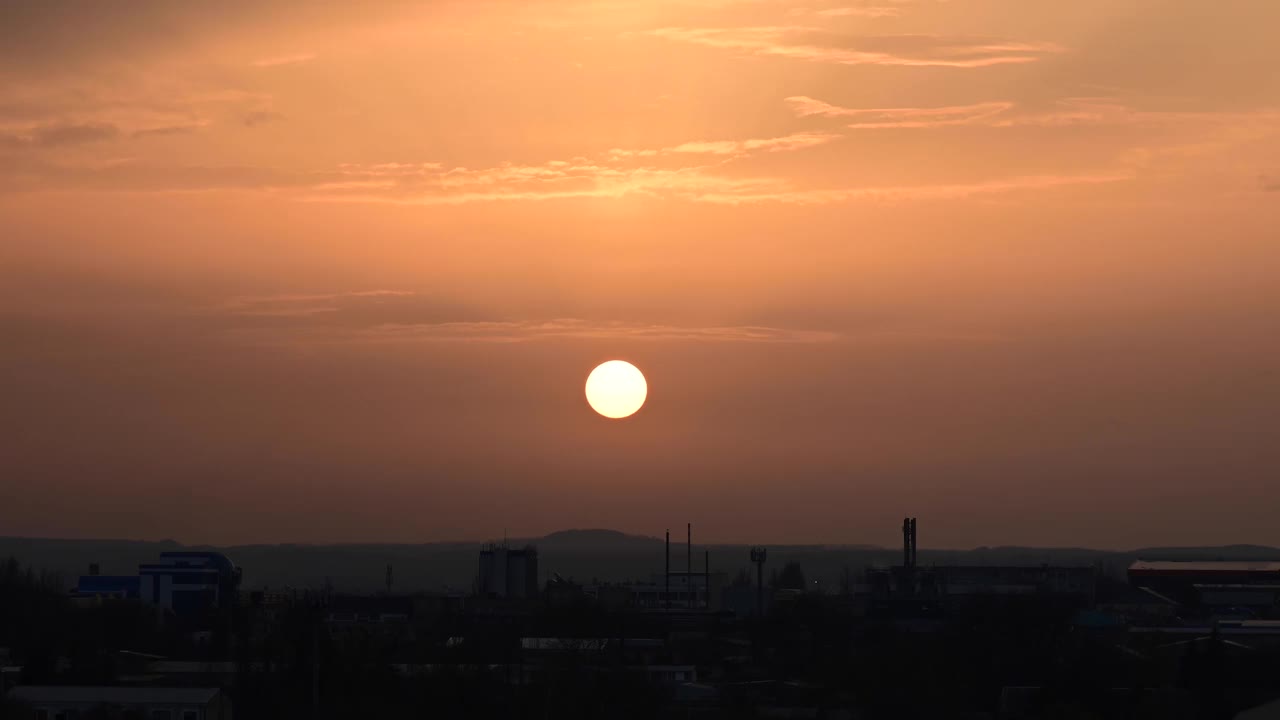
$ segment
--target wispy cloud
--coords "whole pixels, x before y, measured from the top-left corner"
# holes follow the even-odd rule
[[[862,6],[860,7],[838,7],[815,10],[814,14],[824,17],[864,17],[873,18],[898,17],[902,15],[901,7],[883,6]]]
[[[1255,126],[1259,124],[1274,124],[1280,115],[1269,110],[1237,113],[1140,110],[1111,98],[1080,97],[1060,99],[1047,106],[1031,106],[1002,100],[963,105],[928,107],[862,108],[844,107],[806,96],[793,96],[785,99],[797,117],[853,118],[857,121],[846,126],[853,129],[924,128],[964,125],[977,125],[991,127],[1060,127],[1091,125],[1174,127]]]
[[[259,59],[252,62],[251,65],[255,67],[262,68],[301,64],[315,60],[318,56],[314,53],[296,53]]]
[[[455,168],[418,181],[398,184],[392,189],[373,192],[337,192],[316,187],[301,199],[314,202],[376,203],[410,205],[457,205],[477,202],[558,200],[580,198],[618,198],[635,195],[657,197],[696,198],[707,192],[730,194],[761,192],[778,187],[780,181],[772,178],[734,177],[712,172],[712,168],[699,166],[674,168],[638,167],[593,163],[560,165],[549,163],[541,165],[504,165],[482,169]]]
[[[823,132],[801,132],[779,137],[738,140],[692,141],[658,149],[612,149],[593,158],[579,157],[536,164],[504,163],[487,168],[447,167],[437,163],[342,164],[337,171],[351,180],[329,181],[313,186],[309,201],[440,205],[501,200],[545,200],[579,198],[613,198],[634,195],[694,197],[706,191],[733,193],[776,187],[779,181],[772,178],[736,177],[723,172],[723,165],[762,153],[795,152],[837,140],[840,135]]]
[[[189,134],[205,127],[205,123],[190,123],[192,124],[161,126],[140,129],[132,132],[131,137],[138,138],[177,135]]]
[[[836,140],[839,136],[831,133],[813,132],[802,132],[780,137],[761,139],[751,139],[739,141],[694,141],[663,149],[659,152],[674,153],[723,155],[740,155],[759,150],[766,152],[783,152],[799,150],[817,146]]]
[[[567,339],[611,339],[645,341],[684,341],[780,343],[812,343],[835,341],[841,335],[823,330],[735,324],[689,326],[660,323],[559,317],[540,319],[493,318],[469,308],[448,305],[410,291],[379,289],[362,291],[234,297],[202,314],[206,319],[217,319],[219,327],[234,334],[274,342],[464,342],[509,343]]]
[[[437,162],[407,163],[392,162],[368,164],[345,163],[338,165],[338,171],[344,175],[363,177],[405,177],[424,176],[435,173],[442,169],[443,165]]]
[[[924,108],[872,108],[868,109],[840,107],[805,96],[793,96],[785,99],[797,116],[852,117],[861,119],[848,127],[855,128],[920,128],[953,125],[978,124],[1005,113],[1015,106],[1012,102],[989,102],[965,105]]]
[[[108,123],[57,122],[51,124],[12,129],[7,132],[0,131],[0,141],[9,146],[50,148],[105,141],[117,138],[121,133],[116,125]]]
[[[650,34],[669,40],[752,54],[843,65],[875,65],[970,68],[1034,62],[1049,54],[1063,51],[1059,45],[1043,42],[1019,42],[1000,39],[923,35],[868,36],[837,35],[814,28],[798,26],[760,26],[732,28],[702,28],[670,27],[653,30]]]
[[[558,318],[538,321],[497,321],[412,324],[385,324],[366,331],[359,336],[366,340],[513,343],[565,339],[599,339],[645,341],[742,342],[751,343],[823,343],[839,339],[839,334],[827,331],[799,330],[760,326],[685,326],[620,322],[602,322],[571,318]]]
[[[67,82],[34,83],[30,81],[0,78],[0,142],[31,147],[56,147],[123,139],[185,134],[270,110],[272,98],[268,94],[224,87],[197,87],[186,81],[163,79],[141,72],[127,73],[97,80],[91,73]]]
[[[245,113],[242,117],[241,120],[244,125],[251,128],[260,126],[280,119],[283,117],[280,113],[269,110],[256,110]]]
[[[480,202],[543,201],[576,198],[618,198],[635,195],[702,203],[735,205],[765,203],[817,205],[856,201],[888,202],[950,199],[981,195],[1115,182],[1132,179],[1130,172],[1067,175],[1037,175],[950,184],[814,188],[800,187],[786,178],[718,175],[707,168],[668,170],[653,168],[595,168],[590,172],[580,167],[572,168],[573,176],[550,181],[551,167],[520,168],[516,174],[537,180],[511,181],[511,168],[498,169],[504,180],[491,182],[481,179],[486,171],[476,171],[476,180],[458,188],[432,187],[400,188],[376,192],[313,192],[302,196],[307,201],[415,205],[455,205]]]
[[[259,296],[241,296],[230,299],[216,308],[216,312],[245,317],[303,317],[338,311],[343,304],[354,301],[369,300],[376,301],[388,299],[412,297],[416,293],[409,291],[378,289],[371,290],[316,294],[286,294]]]
[[[827,189],[791,189],[785,188],[764,192],[719,193],[709,192],[692,199],[702,202],[733,205],[769,202],[805,205],[827,204],[859,200],[885,202],[960,199],[975,196],[1054,188],[1073,185],[1092,185],[1118,182],[1133,179],[1133,174],[1118,172],[1097,174],[1023,176],[966,183],[922,185],[879,186]]]

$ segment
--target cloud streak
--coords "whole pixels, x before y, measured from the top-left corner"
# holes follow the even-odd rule
[[[837,7],[824,9],[816,11],[816,15],[824,17],[863,17],[874,18],[897,17],[901,16],[902,12],[900,8],[887,6],[865,6],[863,7]]]
[[[602,322],[571,318],[558,318],[542,321],[495,321],[410,324],[387,324],[372,328],[360,335],[360,339],[379,341],[408,341],[514,343],[553,340],[603,340],[768,343],[824,343],[839,340],[840,334],[826,331],[800,330],[761,326],[728,325],[724,326],[685,326],[620,322]]]
[[[1048,189],[1077,185],[1093,185],[1119,182],[1133,179],[1132,173],[1104,173],[1100,174],[1023,176],[966,183],[843,188],[829,189],[779,189],[767,192],[716,193],[708,192],[691,199],[701,202],[731,205],[772,202],[785,204],[816,205],[855,201],[895,202],[926,200],[952,200],[976,196]]]
[[[231,299],[215,310],[222,313],[244,317],[306,317],[319,314],[339,311],[343,304],[353,301],[377,301],[389,299],[413,297],[416,292],[379,289],[373,290],[318,294],[287,294],[263,296],[242,296]]]
[[[780,137],[739,141],[689,142],[661,150],[662,153],[676,153],[722,155],[744,155],[758,150],[766,152],[785,152],[805,149],[828,143],[839,138],[836,134],[817,132],[803,132]]]
[[[477,183],[458,192],[449,192],[440,188],[367,193],[314,192],[303,197],[305,201],[411,205],[456,205],[481,202],[543,201],[577,198],[619,198],[634,195],[692,202],[726,205],[769,203],[816,205],[856,201],[895,202],[915,200],[942,200],[1030,190],[1041,190],[1073,185],[1091,185],[1132,180],[1132,172],[1067,175],[1037,175],[949,184],[848,187],[842,188],[803,188],[784,178],[768,177],[736,177],[714,174],[703,168],[664,170],[652,168],[606,169],[597,175],[577,175],[574,182],[547,182],[548,167],[531,168],[529,174],[542,179],[528,182]]]
[[[318,56],[314,53],[297,53],[292,54],[270,57],[257,60],[252,62],[251,65],[258,68],[267,68],[306,63],[315,60]]]
[[[13,146],[28,147],[51,148],[107,141],[117,138],[121,134],[119,127],[109,123],[88,123],[61,122],[32,127],[10,132],[0,136],[4,143]]]
[[[860,109],[840,107],[805,96],[793,96],[785,99],[797,116],[850,117],[859,119],[848,127],[859,129],[886,128],[922,128],[955,125],[980,124],[1013,109],[1014,102],[988,102],[975,104],[926,108],[888,108]]]
[[[131,133],[131,137],[138,138],[167,136],[188,134],[197,131],[206,125],[203,123],[191,123],[193,124],[163,126],[140,129]]]
[[[803,343],[831,342],[841,337],[838,333],[820,330],[734,324],[689,326],[661,323],[558,317],[542,319],[496,319],[468,308],[449,305],[411,291],[378,289],[346,292],[233,297],[201,314],[206,318],[219,318],[219,326],[231,332],[273,341],[368,342],[456,342],[511,343],[554,340],[700,341],[705,342]]]
[[[283,117],[280,113],[268,110],[256,110],[245,113],[242,117],[240,122],[247,127],[252,128],[267,124],[278,120]]]
[[[842,107],[808,96],[792,96],[784,99],[797,117],[850,118],[856,120],[846,126],[852,129],[916,129],[955,126],[978,126],[1000,128],[1028,127],[1115,126],[1135,126],[1155,129],[1184,127],[1193,129],[1234,128],[1264,129],[1280,123],[1280,113],[1269,111],[1238,112],[1234,113],[1146,110],[1140,110],[1110,98],[1063,98],[1046,107],[1032,107],[1009,101],[990,101],[964,105],[928,107],[862,108]]]
[[[1002,39],[957,37],[934,35],[860,36],[837,35],[802,26],[759,26],[734,28],[703,28],[669,27],[652,30],[650,34],[667,40],[756,55],[843,65],[876,65],[918,67],[980,68],[998,65],[1036,62],[1049,54],[1062,52],[1064,48],[1052,43],[1011,41]]]

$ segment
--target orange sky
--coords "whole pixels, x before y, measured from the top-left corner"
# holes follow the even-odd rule
[[[53,2],[0,5],[0,474],[0,535],[172,537],[189,542],[420,541],[603,526],[653,535],[692,519],[704,541],[893,543],[901,516],[919,516],[924,546],[1055,544],[1102,546],[1280,541],[1273,514],[1280,473],[1280,94],[1280,2],[1254,0],[468,0],[464,2]],[[651,399],[631,421],[609,422],[589,412],[581,385],[596,362],[627,358],[647,373]]]

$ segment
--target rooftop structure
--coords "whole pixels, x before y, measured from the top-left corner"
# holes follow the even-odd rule
[[[198,551],[174,551],[161,553],[159,562],[139,564],[137,576],[105,576],[96,574],[97,566],[93,564],[89,575],[81,576],[71,595],[80,598],[138,599],[149,605],[177,612],[194,611],[225,606],[236,602],[242,572],[222,553]]]
[[[1181,605],[1202,608],[1275,608],[1280,602],[1280,562],[1270,561],[1137,561],[1128,568],[1128,577],[1131,585],[1158,592],[1175,600]]]
[[[1140,561],[1133,563],[1128,569],[1130,576],[1137,575],[1195,574],[1200,575],[1243,575],[1253,577],[1270,576],[1272,582],[1280,583],[1280,561]]]
[[[721,592],[727,583],[727,575],[721,572],[708,572],[704,570],[690,573],[686,571],[673,571],[664,575],[654,575],[650,580],[620,583],[584,585],[583,590],[585,594],[607,605],[648,609],[668,608],[719,611],[722,604]]]
[[[496,598],[531,599],[538,597],[538,554],[535,546],[527,545],[522,548],[511,548],[504,544],[486,544],[480,551],[476,592],[482,596]]]
[[[867,572],[867,584],[861,589],[870,596],[870,606],[878,611],[891,610],[906,614],[926,613],[967,602],[984,602],[999,598],[1011,602],[1023,597],[1088,606],[1093,603],[1097,572],[1092,566],[1032,565],[968,565],[920,566],[918,562],[917,518],[903,518],[903,562],[898,566],[869,568]]]
[[[99,708],[118,708],[139,713],[146,718],[164,717],[176,720],[231,720],[231,703],[218,688],[110,687],[94,686],[17,686],[8,692],[7,697],[33,707],[37,717],[68,717],[74,714],[85,715]]]

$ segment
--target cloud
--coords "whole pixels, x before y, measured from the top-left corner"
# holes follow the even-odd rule
[[[548,320],[457,322],[411,324],[387,324],[372,328],[358,337],[365,340],[397,341],[468,342],[512,343],[564,339],[598,339],[644,341],[744,342],[751,343],[818,343],[831,342],[840,338],[839,334],[825,331],[801,330],[759,326],[684,326],[620,322],[602,322],[571,318],[557,318]]]
[[[1002,128],[1030,126],[1042,127],[1097,126],[1139,126],[1153,128],[1181,127],[1207,129],[1229,127],[1267,128],[1280,120],[1280,113],[1264,111],[1226,113],[1155,110],[1140,110],[1111,98],[1083,97],[1064,98],[1040,107],[1000,100],[961,105],[930,107],[861,108],[844,107],[806,96],[785,97],[797,117],[853,118],[858,121],[847,125],[851,129],[928,128],[966,125]]]
[[[399,185],[393,189],[376,192],[331,192],[317,187],[300,198],[306,201],[417,205],[456,205],[480,202],[511,201],[539,201],[584,198],[620,198],[634,195],[656,197],[695,198],[709,192],[728,194],[765,191],[777,187],[780,181],[772,178],[737,178],[713,173],[704,167],[665,168],[594,165],[575,165],[556,167],[547,164],[539,166],[508,165],[476,170],[461,168],[448,171],[426,181]]]
[[[780,137],[763,139],[751,139],[739,141],[700,141],[688,142],[661,150],[661,153],[707,154],[716,155],[742,155],[758,150],[769,152],[780,152],[793,151],[813,147],[830,142],[841,137],[832,133],[802,132]]]
[[[793,96],[785,99],[797,116],[852,117],[863,119],[848,126],[856,129],[879,128],[920,128],[983,123],[1012,109],[1015,104],[1010,102],[989,102],[965,105],[924,108],[891,108],[857,109],[840,107],[804,96]]]
[[[12,172],[0,173],[0,191],[30,192],[47,189],[118,192],[180,192],[225,189],[272,190],[307,187],[341,178],[335,173],[312,173],[288,171],[276,168],[246,165],[170,165],[128,160],[100,162],[54,163],[28,154],[24,157],[12,156],[6,159]]]
[[[388,299],[414,297],[416,293],[409,291],[379,289],[373,290],[320,294],[287,294],[263,296],[241,296],[230,299],[216,310],[227,314],[246,317],[304,317],[331,312],[338,312],[343,304],[348,304],[354,301],[371,301],[378,302]]]
[[[943,200],[990,194],[1116,182],[1132,179],[1132,173],[1124,172],[1071,175],[1038,175],[949,184],[812,188],[798,187],[788,179],[775,177],[732,176],[715,172],[709,167],[672,169],[632,168],[570,167],[562,177],[546,166],[510,166],[489,170],[466,171],[468,179],[453,186],[420,186],[375,192],[310,192],[300,198],[312,202],[338,202],[407,205],[454,205],[482,202],[541,201],[577,198],[619,198],[634,195],[702,203],[729,205],[764,203],[813,205],[857,201],[891,202],[915,200]]]
[[[119,127],[108,123],[77,123],[68,122],[42,125],[0,135],[4,143],[13,146],[51,148],[112,140],[120,135]]]
[[[565,339],[608,339],[644,341],[769,342],[808,343],[836,341],[838,333],[808,329],[791,329],[762,325],[681,326],[668,324],[558,317],[542,319],[496,319],[486,313],[408,291],[379,289],[347,292],[234,297],[202,314],[208,320],[216,319],[224,330],[247,337],[276,342],[316,341],[321,342],[467,342],[508,343]]]
[[[777,186],[778,180],[770,178],[736,178],[717,169],[729,162],[748,158],[758,153],[794,152],[834,141],[841,136],[823,132],[802,132],[779,137],[738,140],[692,141],[657,149],[612,149],[594,158],[579,157],[536,164],[504,163],[487,168],[447,167],[437,163],[342,164],[337,171],[348,179],[315,184],[306,200],[321,202],[363,202],[397,204],[443,205],[498,200],[544,200],[578,198],[615,198],[633,194],[690,197],[706,191],[739,192]]]
[[[827,204],[859,200],[885,202],[961,199],[974,196],[1053,188],[1075,185],[1090,185],[1111,183],[1134,179],[1132,173],[1104,173],[1100,174],[1023,176],[966,183],[823,189],[781,189],[765,192],[718,193],[708,192],[691,199],[701,202],[732,205],[768,202],[804,205]]]
[[[865,17],[872,18],[899,17],[902,13],[901,8],[885,6],[864,6],[862,7],[837,7],[818,10],[815,14],[824,17]]]
[[[338,166],[340,174],[361,177],[401,177],[424,176],[435,173],[443,168],[443,164],[436,162],[412,163],[403,163],[392,162],[371,164],[343,163]]]
[[[765,56],[773,56],[815,62],[849,65],[879,65],[929,67],[978,68],[996,65],[1035,62],[1052,53],[1062,52],[1062,48],[1052,43],[1011,41],[1003,39],[926,35],[862,36],[837,35],[805,26],[763,26],[734,28],[698,28],[670,27],[653,30],[650,34],[669,40]]]
[[[178,135],[188,134],[197,131],[206,125],[202,123],[195,123],[194,124],[163,126],[140,129],[133,132],[130,136],[137,138]]]
[[[815,186],[814,180],[763,173],[753,161],[769,154],[802,151],[840,140],[841,134],[819,131],[802,131],[776,137],[690,141],[657,148],[617,148],[588,157],[580,156],[535,163],[506,162],[485,167],[447,166],[438,162],[343,163],[326,170],[291,171],[262,167],[161,166],[130,162],[93,166],[72,166],[30,162],[6,184],[18,190],[50,186],[129,191],[185,191],[223,188],[265,190],[302,202],[379,204],[417,206],[643,197],[689,202],[733,205],[753,203],[826,204],[861,201],[884,202],[945,199],[1130,180],[1143,165],[1139,158],[1094,173],[1020,176],[931,185],[842,186],[837,179]],[[1004,101],[933,107],[847,108],[803,95],[785,98],[797,116],[851,119],[850,128],[920,128],[955,125],[1067,124],[1085,122],[1133,122],[1137,118],[1167,118],[1161,114],[1141,113],[1104,99],[1076,98],[1033,110]],[[305,312],[322,314],[330,310],[314,308]]]
[[[119,129],[113,125],[102,123],[89,123],[87,124],[62,124],[37,128],[32,136],[34,143],[38,145],[47,147],[95,142],[113,139],[119,135]]]
[[[251,128],[256,127],[279,120],[284,117],[280,113],[268,110],[256,110],[245,113],[242,117],[241,120],[244,125]]]
[[[252,62],[251,65],[260,68],[265,68],[299,64],[309,62],[319,57],[314,53],[297,53],[260,59]]]
[[[189,133],[271,107],[271,95],[224,87],[199,87],[184,79],[161,77],[139,71],[120,71],[107,76],[86,72],[71,79],[45,82],[0,77],[0,136],[7,137],[7,144],[31,147],[68,145],[127,138],[141,138]]]

